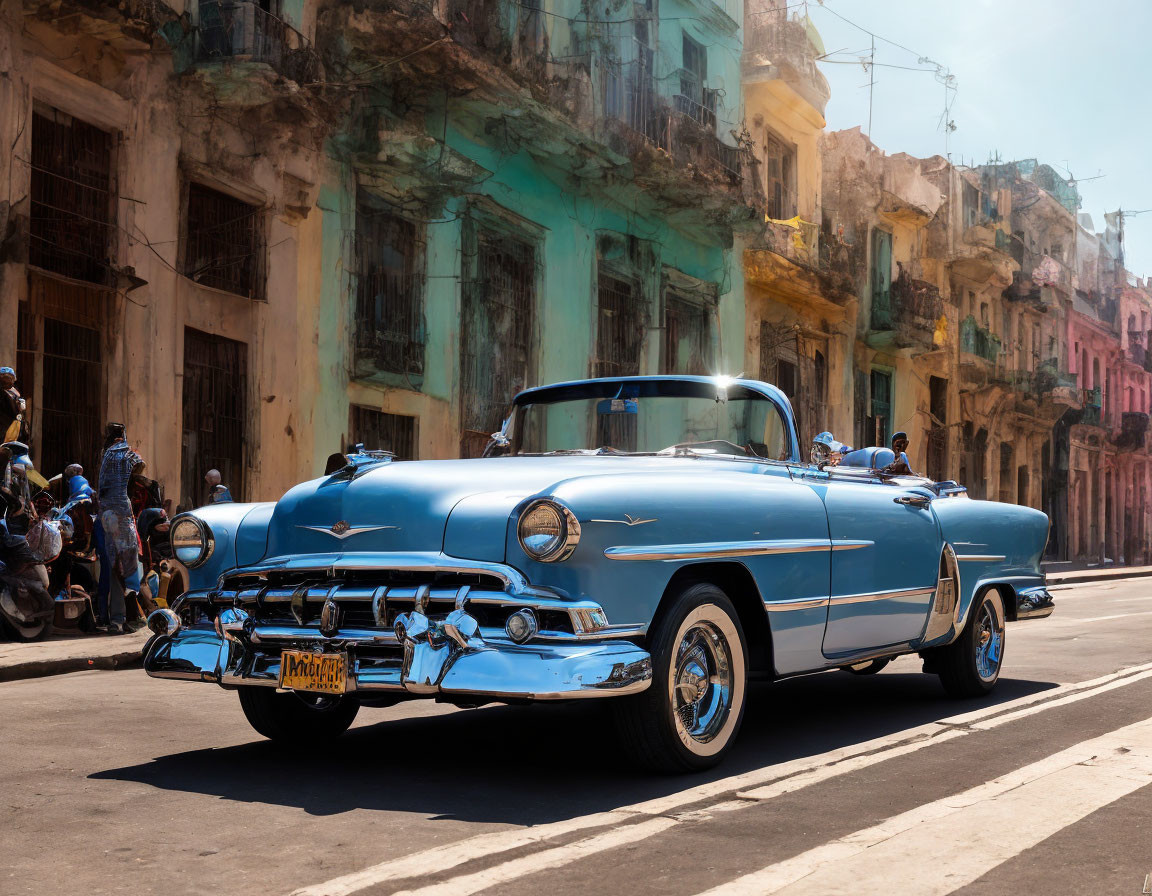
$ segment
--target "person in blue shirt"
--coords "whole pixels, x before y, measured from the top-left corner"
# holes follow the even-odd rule
[[[222,484],[222,477],[219,471],[215,469],[211,469],[206,473],[204,478],[209,487],[207,504],[230,503],[233,499],[227,486]]]

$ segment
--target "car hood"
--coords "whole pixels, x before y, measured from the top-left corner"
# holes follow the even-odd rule
[[[549,493],[561,483],[577,478],[679,470],[699,473],[698,462],[689,458],[585,456],[553,456],[434,461],[395,462],[376,467],[352,480],[332,477],[303,483],[290,490],[277,504],[269,526],[267,556],[361,552],[413,552],[442,550],[455,556],[502,561],[509,519],[519,504],[531,496]],[[757,464],[710,462],[726,468],[757,469]]]

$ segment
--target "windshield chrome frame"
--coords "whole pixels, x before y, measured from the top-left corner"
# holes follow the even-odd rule
[[[697,385],[711,385],[718,391],[739,387],[756,394],[772,403],[781,416],[789,446],[789,458],[783,461],[771,458],[754,458],[761,461],[774,461],[793,464],[802,464],[798,435],[793,411],[788,397],[777,387],[760,381],[722,376],[713,377],[688,375],[659,375],[653,376],[619,377],[597,378],[562,382],[524,390],[515,396],[511,412],[497,435],[511,442],[511,428],[517,417],[517,412],[522,406],[538,403],[553,403],[548,394],[575,389],[584,386],[602,386],[606,384],[618,384],[623,388],[626,384],[665,383],[681,383]],[[603,397],[599,390],[595,393],[583,397],[589,399]]]

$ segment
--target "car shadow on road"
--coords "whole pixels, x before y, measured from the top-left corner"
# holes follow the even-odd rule
[[[356,727],[321,754],[295,752],[257,738],[245,745],[177,752],[145,762],[94,773],[91,778],[142,783],[161,789],[207,794],[230,800],[297,807],[313,815],[330,816],[357,809],[397,811],[477,822],[539,824],[607,810],[672,793],[697,784],[825,752],[1053,688],[1055,683],[1001,679],[992,697],[959,702],[945,698],[935,676],[891,672],[866,678],[834,672],[753,686],[739,742],[722,766],[706,773],[679,777],[654,776],[629,767],[619,752],[607,707],[597,702],[557,705],[488,707],[433,716],[397,718]]]

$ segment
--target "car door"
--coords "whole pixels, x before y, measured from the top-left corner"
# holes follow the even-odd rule
[[[835,657],[917,640],[922,635],[934,597],[942,546],[939,528],[930,506],[932,493],[923,487],[905,488],[876,480],[854,481],[834,475],[815,487],[821,491],[827,513],[832,547],[829,608],[822,650],[826,657]]]

